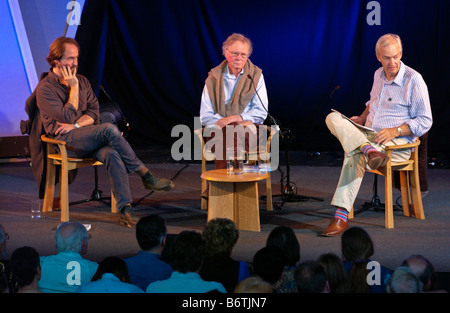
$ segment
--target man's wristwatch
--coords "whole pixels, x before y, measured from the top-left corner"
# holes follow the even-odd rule
[[[76,128],[80,128],[80,125],[77,123],[75,123],[74,126]]]
[[[399,133],[398,137],[399,136],[401,136],[402,130],[402,128],[400,127],[398,127],[397,130]]]

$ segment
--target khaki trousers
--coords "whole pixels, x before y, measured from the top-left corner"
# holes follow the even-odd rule
[[[384,146],[379,145],[374,142],[375,132],[359,128],[346,119],[339,113],[333,112],[326,117],[326,124],[330,131],[340,142],[343,148],[345,155],[339,181],[331,203],[334,206],[345,209],[350,212],[358,193],[366,170],[369,170],[366,156],[360,151],[359,147],[365,143],[369,143],[379,151],[384,152]],[[411,149],[394,151],[391,162],[400,162],[408,160],[411,154]],[[401,145],[409,142],[402,138],[396,138],[385,144],[386,146],[393,145]]]

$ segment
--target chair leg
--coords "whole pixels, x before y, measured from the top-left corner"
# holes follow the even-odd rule
[[[353,219],[354,217],[354,208],[353,205],[348,215],[348,219]]]
[[[415,218],[420,219],[425,219],[425,215],[424,215],[422,199],[421,195],[420,186],[419,174],[418,170],[416,170],[412,173],[411,178],[411,190],[413,201],[414,210],[414,214]]]
[[[118,213],[118,210],[117,203],[112,190],[111,191],[111,212],[114,213]]]
[[[47,162],[47,170],[46,175],[45,190],[43,203],[43,207],[42,211],[45,212],[51,212],[53,209],[53,202],[55,190],[56,172],[56,168],[52,161],[53,160],[48,159]]]
[[[208,210],[208,200],[202,198],[201,201],[201,210],[205,210],[204,211]],[[202,184],[201,193],[203,194],[207,188],[209,182],[203,179],[202,180]]]
[[[69,207],[68,186],[68,172],[64,165],[61,166],[60,175],[60,198],[61,218],[61,222],[65,222],[69,221]]]
[[[410,206],[411,202],[410,189],[409,178],[406,171],[399,171],[400,179],[400,187],[402,200],[402,204],[404,216],[410,217]]]
[[[271,180],[271,175],[269,171],[269,176],[266,180],[266,210],[269,211],[273,211],[272,195]]]
[[[394,228],[393,207],[392,185],[392,173],[390,167],[387,171],[385,178],[385,228]]]

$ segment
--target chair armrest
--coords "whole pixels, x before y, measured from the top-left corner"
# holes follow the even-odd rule
[[[384,151],[393,150],[405,149],[418,147],[420,145],[420,141],[419,139],[415,139],[417,140],[413,143],[406,144],[400,145],[394,145],[386,146]]]
[[[49,138],[45,135],[41,135],[41,139],[43,142],[52,143],[50,144],[64,145],[65,147],[66,143],[67,142],[63,141]]]

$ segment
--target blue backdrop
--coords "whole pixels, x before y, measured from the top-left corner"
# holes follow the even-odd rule
[[[101,83],[112,98],[119,103],[132,128],[129,138],[132,143],[146,145],[169,145],[177,139],[170,136],[172,127],[182,123],[193,128],[193,117],[198,116],[202,89],[209,70],[223,60],[221,49],[222,42],[233,32],[243,33],[253,41],[254,51],[250,59],[263,70],[269,95],[269,112],[295,135],[291,148],[308,151],[322,151],[341,150],[337,140],[331,136],[323,122],[331,107],[329,96],[337,84],[341,87],[334,95],[335,108],[348,115],[359,115],[364,109],[373,81],[373,73],[380,65],[375,56],[375,43],[380,36],[388,32],[399,34],[403,41],[403,61],[423,75],[429,89],[434,118],[434,124],[429,136],[429,151],[450,152],[448,145],[442,144],[442,139],[449,136],[448,122],[450,111],[448,103],[450,82],[450,0],[378,0],[381,25],[368,25],[367,16],[374,13],[373,8],[367,9],[367,0],[281,0],[277,1],[249,0],[150,0],[121,1],[117,0],[87,0],[76,38],[81,45],[80,72],[89,78],[96,89]]]

